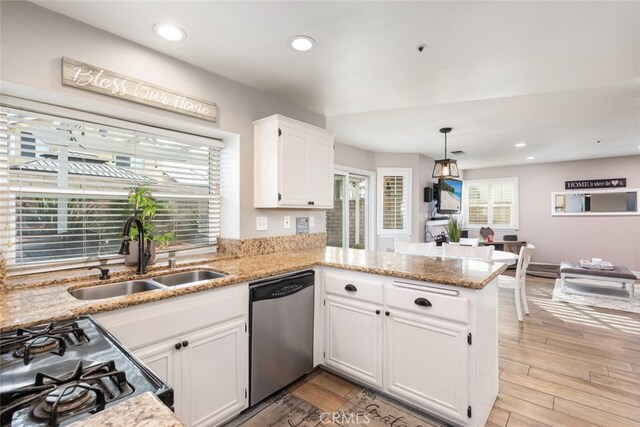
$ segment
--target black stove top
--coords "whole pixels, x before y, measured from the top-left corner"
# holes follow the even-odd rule
[[[152,372],[106,331],[89,317],[81,317],[72,321],[57,322],[28,329],[20,329],[0,335],[0,426],[52,426],[65,425],[86,417],[124,399],[149,391],[153,392],[169,407],[173,406],[173,390]]]

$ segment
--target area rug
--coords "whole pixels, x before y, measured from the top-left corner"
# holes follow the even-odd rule
[[[589,290],[598,292],[599,296],[589,296],[561,293],[560,279],[556,279],[552,300],[574,304],[591,306],[596,307],[629,312],[640,313],[640,284],[635,283],[635,301],[631,302],[608,297],[607,294],[615,293],[622,294],[619,284],[608,284],[602,285],[602,282],[597,282],[601,284],[596,288],[587,285],[593,281],[573,279],[566,282],[566,287],[570,289],[581,291]]]

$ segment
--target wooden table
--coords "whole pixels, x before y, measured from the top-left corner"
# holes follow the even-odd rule
[[[603,293],[598,291],[602,291],[602,286],[606,283],[618,283],[624,291],[626,291],[627,296],[606,295],[607,298],[621,299],[633,302],[635,300],[634,289],[634,283],[637,279],[635,275],[627,268],[622,266],[614,266],[614,270],[589,269],[580,267],[580,265],[568,262],[562,262],[560,268],[561,280],[560,284],[562,293],[603,297]],[[566,279],[589,279],[588,283],[581,282],[584,291],[577,291],[566,287]],[[593,293],[589,291],[589,287],[595,288]]]

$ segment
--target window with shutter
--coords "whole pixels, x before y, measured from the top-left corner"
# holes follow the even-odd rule
[[[378,168],[378,235],[406,235],[411,233],[411,220],[410,216],[411,208],[411,168],[394,169],[386,168]]]
[[[25,269],[48,263],[85,263],[92,260],[117,257],[124,220],[133,213],[127,199],[133,188],[146,187],[159,204],[154,222],[156,234],[174,231],[176,240],[169,249],[180,250],[216,245],[220,227],[220,151],[223,146],[222,141],[183,134],[179,139],[160,130],[155,134],[11,108],[3,106],[0,112],[0,183],[0,247],[10,269]]]
[[[518,182],[517,178],[505,178],[507,179],[487,180],[473,180],[465,181],[464,192],[464,207],[466,222],[470,228],[488,226],[499,229],[518,229],[518,209],[517,200]]]

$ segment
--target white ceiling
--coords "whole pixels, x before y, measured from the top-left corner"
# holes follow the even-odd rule
[[[451,125],[450,150],[463,149],[467,154],[458,158],[462,168],[640,154],[640,2],[308,2],[120,1],[36,1],[40,5],[232,79],[291,100],[303,106],[327,116],[327,127],[336,133],[341,142],[376,151],[418,152],[440,159],[443,154],[443,140],[437,129]],[[162,41],[150,29],[157,22],[173,22],[187,31],[187,40],[177,43]],[[295,34],[305,34],[317,40],[317,46],[307,53],[294,52],[286,43]],[[528,143],[522,150],[512,147],[518,140]],[[415,48],[421,43],[429,45],[421,54]],[[529,154],[537,158],[533,161],[524,160]]]

